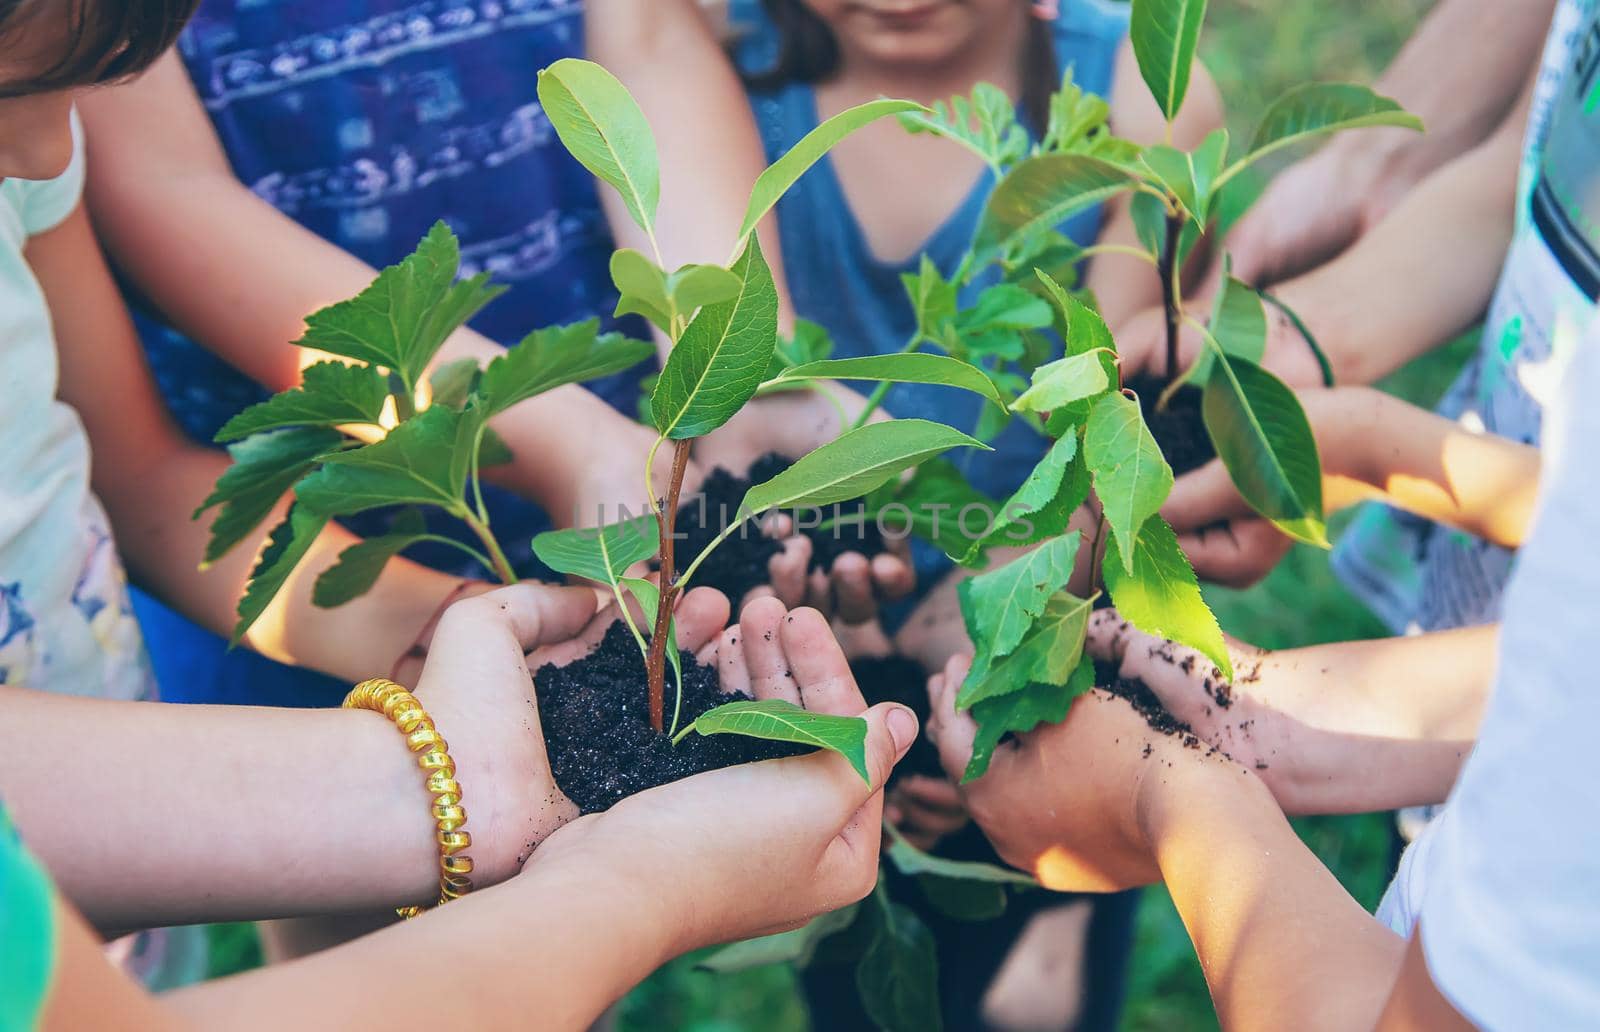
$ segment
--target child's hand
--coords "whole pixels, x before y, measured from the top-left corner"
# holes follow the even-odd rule
[[[1305,339],[1282,311],[1274,306],[1266,305],[1267,335],[1266,348],[1260,364],[1292,387],[1315,387],[1323,384],[1321,368]],[[1149,308],[1116,327],[1115,339],[1123,381],[1128,382],[1142,373],[1158,377],[1164,385],[1166,381],[1166,328],[1164,311],[1159,308]],[[1206,345],[1203,336],[1191,325],[1181,324],[1179,329],[1178,375],[1190,369]],[[1194,297],[1185,299],[1186,309],[1204,323],[1210,310],[1214,288]]]
[[[577,808],[557,789],[548,765],[530,671],[548,662],[568,662],[588,652],[616,616],[610,608],[596,615],[596,593],[589,587],[555,587],[523,582],[458,602],[442,616],[415,693],[451,745],[467,811],[475,882],[485,886],[513,876],[536,844],[577,815]],[[716,591],[689,591],[676,611],[680,645],[697,652],[713,641],[728,617],[727,603]]]
[[[902,706],[881,705],[868,710],[822,615],[808,610],[790,611],[768,598],[747,606],[739,626],[723,634],[717,658],[725,687],[746,690],[761,698],[784,698],[820,712],[864,715],[869,723],[867,750],[870,787],[840,756],[824,752],[705,773],[625,799],[605,813],[582,818],[549,839],[533,858],[537,871],[559,870],[563,864],[614,871],[658,906],[663,927],[670,930],[674,952],[796,928],[815,915],[863,898],[876,884],[884,781],[916,737],[916,718]]]
[[[959,789],[948,779],[913,775],[902,779],[890,790],[885,813],[886,819],[900,831],[910,843],[925,852],[931,852],[945,838],[959,831],[969,823],[971,818]]]

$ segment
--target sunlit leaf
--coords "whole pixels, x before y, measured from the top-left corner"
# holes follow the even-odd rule
[[[216,561],[257,528],[290,488],[322,458],[340,447],[345,438],[335,430],[320,428],[298,428],[254,435],[228,447],[232,463],[218,479],[212,492],[192,515],[196,520],[212,506],[224,506],[213,523],[203,561],[204,566]]]
[[[1086,500],[1090,485],[1087,469],[1078,452],[1078,436],[1075,428],[1056,440],[1024,482],[999,509],[995,522],[987,535],[978,540],[966,542],[965,554],[951,553],[966,567],[986,566],[988,550],[995,547],[1024,547],[1065,532],[1071,516]]]
[[[1194,56],[1206,9],[1206,0],[1133,0],[1129,30],[1129,36],[1140,71],[1156,103],[1170,123],[1181,108],[1189,84]]]
[[[336,563],[318,576],[313,589],[313,603],[320,607],[330,608],[344,604],[372,589],[389,560],[427,535],[426,521],[416,509],[403,510],[387,534],[369,538],[347,548],[341,552]]]
[[[538,72],[537,93],[540,104],[567,150],[593,174],[610,185],[619,193],[629,214],[641,228],[652,232],[660,193],[658,154],[655,139],[646,118],[626,88],[598,63],[566,57]]]
[[[295,490],[302,507],[326,516],[347,515],[382,506],[400,504],[429,504],[459,512],[466,482],[470,452],[457,446],[473,418],[444,406],[434,406],[399,425],[381,440],[357,449],[339,452],[326,458],[321,467],[301,481]]]
[[[1015,649],[1043,613],[1048,603],[1071,579],[1080,544],[1080,533],[1076,531],[1049,541],[998,569],[977,576],[962,585],[976,621],[976,635],[991,656],[1003,656]]]
[[[1037,683],[1065,684],[1082,657],[1091,603],[1063,591],[1051,598],[1020,644],[1005,656],[994,656],[978,636],[980,624],[972,591],[964,590],[969,582],[965,580],[957,587],[964,619],[978,651],[970,671],[957,696],[957,709],[968,709],[983,701],[1017,692]]]
[[[969,149],[997,171],[1027,156],[1030,144],[1027,130],[1017,121],[1015,108],[1009,96],[991,83],[978,82],[970,98],[955,95],[947,105],[944,101],[935,102],[933,109],[899,114],[899,121],[911,133],[929,133],[947,138]]]
[[[1103,570],[1106,586],[1120,615],[1145,633],[1193,647],[1215,662],[1228,678],[1232,677],[1231,664],[1220,626],[1203,599],[1193,569],[1178,544],[1176,534],[1161,516],[1152,516],[1140,530],[1131,573],[1126,572],[1114,537],[1108,543]]]
[[[1018,691],[982,700],[972,707],[971,714],[977,726],[972,754],[961,781],[965,783],[982,776],[989,768],[995,749],[1007,734],[1023,734],[1045,724],[1058,723],[1065,719],[1073,701],[1094,687],[1095,669],[1091,656],[1083,655],[1069,676],[1062,683],[1035,682]]]
[[[813,746],[837,753],[845,758],[866,783],[871,784],[871,775],[866,766],[867,721],[861,717],[836,715],[811,711],[781,699],[737,701],[718,706],[700,715],[690,726],[699,735],[734,734],[766,740]]]
[[[493,359],[485,369],[478,389],[492,416],[515,404],[561,386],[593,380],[628,369],[655,353],[651,343],[630,338],[618,333],[599,333],[599,319],[591,319],[584,322],[535,330],[516,345]]]
[[[615,584],[630,567],[653,557],[659,548],[658,525],[655,515],[649,514],[597,528],[574,528],[544,532],[535,537],[532,544],[534,554],[547,566],[559,573],[583,577],[601,584]]]
[[[304,370],[302,386],[281,392],[263,402],[250,406],[229,420],[213,438],[219,443],[233,441],[262,431],[292,427],[331,427],[347,424],[377,424],[388,396],[385,378],[373,367],[321,361]]]
[[[1100,395],[1110,388],[1114,381],[1107,369],[1107,357],[1115,357],[1108,351],[1100,350],[1071,355],[1035,369],[1031,386],[1012,403],[1013,410],[1046,413],[1071,403]]]
[[[948,426],[923,420],[909,419],[872,423],[849,432],[811,452],[768,481],[751,487],[741,503],[741,511],[755,515],[776,508],[827,505],[860,497],[921,462],[956,447],[986,447],[978,441]]]
[[[1095,492],[1113,534],[1123,542],[1123,561],[1131,573],[1136,535],[1148,518],[1156,513],[1173,487],[1174,475],[1144,421],[1139,404],[1122,393],[1108,393],[1093,404],[1085,430],[1084,457],[1093,476]]]
[[[238,618],[231,637],[231,645],[237,645],[274,599],[328,522],[327,517],[313,513],[301,504],[294,504],[272,532],[249,577],[246,589],[237,606]]]

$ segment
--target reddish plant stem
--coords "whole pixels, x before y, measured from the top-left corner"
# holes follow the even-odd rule
[[[664,678],[667,648],[671,639],[671,617],[679,588],[676,577],[674,550],[675,519],[690,452],[691,440],[679,440],[674,443],[672,468],[664,503],[658,503],[659,546],[661,559],[660,572],[660,597],[647,662],[649,716],[652,727],[659,732],[664,731]]]
[[[1178,252],[1184,223],[1181,215],[1169,214],[1166,218],[1165,244],[1160,257],[1159,268],[1166,325],[1166,379],[1170,384],[1179,373],[1179,327],[1180,315],[1177,298],[1177,268]]]

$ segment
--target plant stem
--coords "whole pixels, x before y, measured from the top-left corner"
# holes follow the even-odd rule
[[[696,722],[690,722],[672,737],[671,742],[674,746],[680,743],[683,738],[696,729]]]
[[[463,511],[456,513],[473,531],[483,545],[490,560],[490,567],[503,584],[510,585],[516,583],[518,579],[507,558],[488,526],[487,522],[463,507]]]
[[[671,644],[671,616],[679,587],[674,568],[674,526],[681,488],[686,473],[691,441],[684,439],[674,442],[673,464],[666,497],[658,509],[658,521],[661,562],[660,575],[660,596],[647,662],[649,714],[652,727],[659,733],[664,729],[664,681],[666,650]]]
[[[1183,224],[1183,217],[1170,209],[1166,217],[1166,237],[1159,264],[1166,329],[1166,378],[1170,382],[1177,376],[1179,359],[1179,330],[1180,306],[1178,276],[1178,252]]]
[[[1107,523],[1103,513],[1097,522],[1091,548],[1091,578],[1089,586],[1089,593],[1091,598],[1099,593],[1102,580],[1102,573],[1103,557],[1100,553],[1100,545]]]
[[[742,526],[745,521],[736,513],[736,518],[730,522],[719,533],[695,558],[683,572],[677,583],[680,588],[689,583],[698,568],[707,557],[724,541]]]
[[[1097,244],[1082,250],[1078,255],[1079,259],[1089,258],[1101,254],[1114,254],[1134,257],[1154,266],[1159,265],[1160,258],[1154,255],[1140,247],[1116,244]]]
[[[861,428],[881,404],[893,382],[886,380],[879,382],[869,396],[865,406],[848,428],[852,430]],[[915,352],[924,339],[919,328],[911,336],[896,354],[904,354]]]
[[[494,565],[491,559],[480,551],[462,542],[443,535],[431,534],[425,534],[415,538],[417,542],[428,541],[453,547],[466,554],[482,565],[485,569],[492,569]]]

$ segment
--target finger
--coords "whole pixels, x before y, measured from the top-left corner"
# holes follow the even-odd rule
[[[684,594],[677,603],[674,613],[679,648],[696,653],[716,639],[728,622],[730,610],[727,598],[715,589],[704,587],[693,589]]]
[[[806,606],[817,610],[826,616],[831,616],[834,609],[834,600],[831,579],[827,570],[817,569],[809,572],[807,579]]]
[[[970,819],[965,811],[952,812],[926,806],[908,798],[901,803],[904,816],[900,824],[907,825],[925,834],[935,837],[943,837],[961,829]]]
[[[873,557],[870,564],[871,579],[878,598],[885,601],[893,601],[908,596],[914,588],[916,579],[914,569],[903,555],[884,553]]]
[[[595,594],[587,587],[556,587],[522,582],[454,603],[442,615],[430,647],[430,657],[437,657],[445,667],[476,667],[472,657],[479,651],[492,653],[495,663],[514,653],[520,665],[526,652],[543,645],[573,639],[595,615]]]
[[[1268,521],[1258,518],[1233,521],[1223,527],[1214,527],[1179,536],[1178,541],[1198,576],[1206,581],[1238,588],[1247,587],[1258,581],[1276,565],[1293,543]]]
[[[1139,633],[1111,607],[1093,612],[1089,621],[1085,649],[1092,658],[1119,667],[1126,652],[1130,635]]]
[[[1233,518],[1253,515],[1253,511],[1245,504],[1221,460],[1212,460],[1205,465],[1177,479],[1170,494],[1161,509],[1161,515],[1180,533],[1191,531]]]
[[[801,692],[791,672],[780,630],[789,610],[776,598],[764,598],[750,603],[741,614],[740,629],[751,694],[757,699],[778,699],[801,705]]]
[[[748,696],[752,695],[749,674],[742,646],[742,630],[736,625],[727,629],[719,639],[716,655],[719,683],[722,692],[729,694],[740,693]]]
[[[865,556],[854,552],[847,552],[836,559],[830,571],[831,578],[838,607],[836,615],[849,624],[859,624],[871,619],[876,615],[877,606],[874,598],[869,564]]]
[[[782,550],[769,560],[769,578],[776,595],[787,606],[792,607],[804,604],[806,589],[806,580],[813,549],[810,539],[802,536],[789,536],[781,541]]]
[[[909,708],[896,703],[881,703],[861,714],[867,725],[864,750],[866,778],[848,761],[835,753],[815,754],[820,758],[825,757],[830,791],[837,807],[838,825],[841,831],[857,819],[862,808],[871,804],[875,815],[881,815],[882,791],[894,767],[904,756],[914,742],[918,732],[918,720]]]
[[[798,609],[787,614],[782,620],[780,638],[788,669],[796,683],[801,704],[812,711],[841,715],[857,715],[867,708],[843,650],[822,615],[813,609]]]
[[[904,777],[900,783],[901,790],[906,800],[930,811],[949,815],[964,816],[966,811],[963,799],[958,789],[947,780],[919,775]]]
[[[933,741],[947,775],[954,781],[962,777],[971,758],[977,726],[969,714],[956,712],[954,705],[956,696],[970,669],[971,658],[962,654],[950,658],[941,677],[930,680],[930,704],[937,717],[929,719],[933,729]]]

